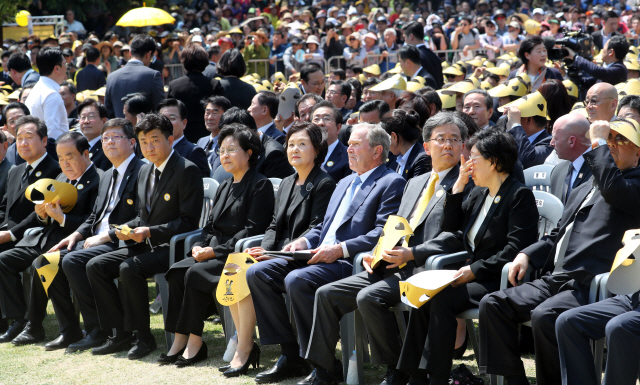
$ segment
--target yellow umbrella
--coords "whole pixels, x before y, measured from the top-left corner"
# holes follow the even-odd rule
[[[140,8],[136,8],[129,11],[124,15],[121,18],[116,24],[116,25],[124,27],[135,27],[154,26],[166,24],[172,24],[176,21],[171,15],[162,9],[150,7],[144,7]]]

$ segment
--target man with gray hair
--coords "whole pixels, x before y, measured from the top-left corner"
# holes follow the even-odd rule
[[[331,384],[332,378],[322,376],[337,369],[334,365],[335,346],[339,338],[339,322],[344,315],[356,309],[360,311],[368,332],[372,364],[388,366],[383,384],[406,384],[410,375],[396,370],[402,346],[394,315],[389,309],[400,302],[400,283],[421,270],[428,257],[435,254],[456,252],[463,249],[462,243],[450,233],[443,233],[440,228],[445,192],[449,192],[458,177],[460,156],[467,136],[467,128],[463,121],[452,112],[441,112],[429,119],[423,128],[424,149],[431,156],[433,164],[432,172],[410,179],[404,191],[398,214],[409,221],[415,235],[404,239],[402,245],[382,253],[383,260],[377,267],[371,267],[372,255],[364,255],[363,262],[366,271],[323,286],[316,291],[313,327],[306,358],[316,366],[316,373],[325,381]],[[465,188],[465,195],[471,190],[473,183]]]
[[[247,281],[253,296],[262,345],[281,344],[282,355],[274,367],[255,376],[258,383],[279,382],[286,378],[309,373],[309,366],[304,359],[313,324],[315,292],[321,287],[352,275],[353,260],[358,253],[372,250],[376,244],[388,217],[398,211],[405,182],[403,178],[386,167],[385,163],[390,145],[390,137],[380,125],[359,124],[354,126],[349,142],[349,166],[354,173],[342,179],[334,190],[323,221],[304,236],[285,246],[284,251],[294,251],[309,250],[309,260],[295,260],[273,259],[255,264],[247,270]],[[330,377],[334,376],[333,371],[341,372],[341,365],[334,363],[335,358],[329,357],[330,366],[321,362],[318,370]],[[283,296],[285,292],[290,296],[297,334],[297,341],[289,320]],[[314,379],[313,375],[305,381]]]

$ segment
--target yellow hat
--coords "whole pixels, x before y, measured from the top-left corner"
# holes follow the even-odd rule
[[[441,91],[445,94],[453,94],[460,93],[464,94],[471,90],[480,88],[480,81],[473,76],[469,78],[462,81],[458,82],[452,86],[447,89]]]
[[[634,46],[630,46],[629,48],[629,52],[631,52],[636,55],[639,55],[640,53],[640,49],[639,51],[638,47]]]
[[[363,72],[372,74],[376,76],[378,76],[381,74],[381,70],[378,64],[374,64],[367,67],[363,68]]]
[[[447,61],[443,61],[441,64],[443,70],[449,67],[450,65]]]
[[[276,72],[274,75],[274,82],[286,82],[286,80],[285,75],[281,72]]]
[[[369,89],[372,91],[385,91],[393,89],[406,90],[406,80],[399,73],[386,80]]]
[[[627,70],[640,71],[640,66],[638,63],[637,57],[635,60],[631,59],[626,59],[624,60],[624,64],[627,69]]]
[[[619,91],[624,88],[627,82],[625,81],[626,82],[619,83],[615,85],[616,90]]]
[[[568,94],[573,97],[578,98],[579,96],[579,91],[577,85],[570,80],[567,79],[562,82],[567,90]]]
[[[267,91],[269,90],[264,86],[263,85],[258,83],[253,83],[255,84],[252,84],[256,91],[256,92]]]
[[[255,80],[259,81],[261,80],[261,76],[260,75],[256,73],[252,73],[251,75]]]
[[[452,65],[443,70],[443,74],[447,74],[457,76],[461,76],[465,74],[459,69],[456,66]]]
[[[531,79],[529,75],[527,73],[523,72],[524,73],[517,74],[516,76],[517,78],[518,76],[527,87],[529,92],[530,90],[531,92]]]
[[[511,69],[511,68],[510,64],[506,63],[502,63],[498,66],[493,68],[487,68],[486,71],[490,73],[505,77],[509,76]]]
[[[412,79],[412,81],[420,83],[422,86],[426,86],[427,84],[425,79],[421,76],[416,76],[416,77]]]
[[[0,89],[11,91],[13,90],[12,86],[8,84],[6,84],[1,86],[0,85]]]
[[[482,81],[480,85],[480,88],[484,90],[490,90],[494,87],[487,81]]]
[[[244,82],[252,84],[255,83],[255,79],[254,77],[250,75],[248,75],[241,77],[240,80],[244,81]]]
[[[640,95],[640,80],[636,79],[631,79],[627,81],[625,85],[622,89],[618,91],[618,94],[620,99],[625,96],[630,95]]]
[[[474,59],[472,60],[466,61],[465,63],[470,65],[474,67],[481,67],[483,63],[484,62],[480,59]]]
[[[482,64],[483,67],[488,68],[494,68],[495,66],[495,64],[494,63],[487,60]]]
[[[399,74],[403,73],[403,71],[400,65],[400,63],[397,63],[395,67],[392,69],[387,71],[387,72],[395,74]]]
[[[438,90],[437,92],[441,100],[442,104],[442,109],[448,109],[456,107],[456,94],[448,95],[450,94],[445,94],[441,91],[445,91],[443,90]]]
[[[530,17],[527,15],[523,13],[515,13],[511,15],[514,16],[518,16],[522,21],[523,22],[527,22],[525,21],[530,20]]]
[[[517,55],[513,52],[508,52],[496,58],[499,60],[509,60],[515,57]]]
[[[17,89],[10,94],[7,97],[8,100],[18,100],[19,98],[20,90],[22,89]]]
[[[536,35],[540,33],[541,29],[541,24],[538,22],[534,20],[531,19],[524,22],[524,28],[527,33],[528,34],[532,35]]]
[[[547,112],[547,102],[540,92],[537,91],[531,94],[526,95],[514,101],[503,106],[498,108],[498,112],[504,112],[506,107],[515,106],[519,109],[521,113],[521,117],[530,117],[537,116],[548,117]]]
[[[267,80],[263,80],[262,83],[263,86],[269,91],[273,91],[273,87],[272,83]]]
[[[229,34],[244,34],[242,30],[238,27],[234,27],[236,28],[232,28],[228,33]]]
[[[406,85],[406,91],[414,92],[414,93],[423,88],[424,88],[424,85],[423,85],[418,82],[413,81],[409,81]]]
[[[78,193],[78,188],[81,188],[81,184],[75,187],[71,184],[47,178],[42,178],[27,187],[25,191],[25,197],[36,204],[41,203],[51,203],[60,200],[60,206],[65,214],[66,213],[70,212],[74,207],[77,201]]]
[[[609,124],[611,130],[614,130],[628,139],[632,142],[637,146],[640,147],[640,125],[633,119],[625,119],[632,124],[630,125],[624,122],[618,121],[610,122]],[[585,135],[587,139],[590,139],[588,131]]]
[[[572,106],[571,111],[573,111],[579,109],[585,109],[584,103],[582,102],[577,102]]]
[[[9,103],[9,101],[8,100],[4,98],[0,98],[0,106],[8,105]]]
[[[362,73],[360,74],[358,74],[358,79],[361,84],[365,82],[363,81],[366,81],[367,77]]]
[[[633,53],[634,52],[628,52],[626,56],[625,55],[625,59],[637,60],[638,59],[638,55]]]
[[[488,91],[489,95],[493,97],[499,97],[516,96],[520,97],[524,96],[528,93],[528,89],[526,85],[521,78],[517,77],[512,79],[506,84],[501,84],[492,89]]]
[[[598,64],[602,64],[603,62],[603,53],[601,50],[597,55],[593,57],[593,61]]]
[[[101,87],[93,93],[90,95],[95,96],[105,96],[106,92],[106,87]]]

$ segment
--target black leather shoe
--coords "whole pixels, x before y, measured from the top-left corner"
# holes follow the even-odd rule
[[[309,375],[302,380],[297,383],[296,385],[311,385],[316,375],[316,373],[315,368]]]
[[[465,338],[465,339],[462,345],[454,350],[453,358],[455,359],[459,359],[463,358],[465,352],[466,352],[469,339],[469,335],[466,331]]]
[[[219,366],[218,370],[223,373],[227,370],[231,368],[231,365],[225,365],[220,367]]]
[[[169,355],[164,353],[163,352],[157,360],[157,362],[161,365],[163,365],[174,364],[184,352],[185,348],[184,348],[177,353],[173,355]]]
[[[19,335],[26,325],[26,321],[22,320],[14,320],[10,326],[4,334],[0,338],[0,343],[6,343],[10,342]]]
[[[8,319],[1,319],[0,322],[0,335],[5,334],[9,327]]]
[[[83,351],[104,345],[107,339],[107,333],[98,328],[95,328],[83,338],[77,342],[70,344],[69,345],[66,350],[67,353],[71,353],[79,351]]]
[[[78,331],[71,333],[64,334],[60,334],[57,338],[44,345],[45,351],[52,351],[67,348],[70,344],[75,343],[83,339],[84,335],[83,335],[82,331],[78,330]]]
[[[253,365],[254,369],[256,369],[259,367],[259,363],[260,355],[261,351],[258,345],[254,342],[252,349],[249,355],[247,360],[241,367],[235,368],[231,367],[223,373],[224,376],[229,378],[232,377],[236,377],[247,374],[249,366]]]
[[[148,340],[144,340],[139,337],[134,343],[132,348],[128,351],[127,358],[133,360],[142,358],[146,356],[158,348],[154,337]]]
[[[103,355],[112,354],[123,351],[128,351],[131,347],[131,343],[135,340],[135,335],[130,332],[120,332],[114,336],[108,337],[103,345],[96,347],[92,348],[92,355]]]
[[[303,358],[299,357],[293,360],[289,360],[287,357],[282,355],[278,360],[274,366],[267,370],[258,374],[255,379],[256,383],[268,383],[279,382],[288,378],[307,375],[311,372],[311,367]]]
[[[337,379],[335,379],[335,378],[330,381],[326,381],[319,378],[321,377],[315,376],[313,379],[313,380],[310,385],[338,385],[339,383]]]
[[[188,359],[181,355],[177,359],[175,363],[176,367],[181,367],[192,366],[199,362],[205,360],[208,356],[208,350],[207,345],[203,342],[201,346],[196,355]]]
[[[33,325],[31,322],[27,322],[24,328],[21,333],[16,336],[11,342],[13,345],[19,346],[33,344],[44,341],[45,339],[45,331],[42,325]]]
[[[406,385],[409,380],[409,375],[405,373],[395,369],[388,369],[382,382],[380,385]]]

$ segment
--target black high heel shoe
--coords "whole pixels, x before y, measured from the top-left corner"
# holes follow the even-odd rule
[[[236,377],[242,375],[247,374],[250,365],[253,365],[254,368],[259,368],[260,349],[258,345],[254,342],[253,347],[246,362],[242,366],[238,368],[231,368],[225,371],[223,374],[226,377]]]
[[[175,363],[178,359],[184,352],[186,348],[187,347],[185,347],[177,353],[173,355],[169,355],[164,353],[163,352],[157,360],[157,363],[164,365],[171,364]]]
[[[459,359],[463,358],[465,352],[466,352],[469,339],[469,334],[470,333],[466,332],[465,337],[465,339],[462,345],[454,350],[453,358],[455,359]]]
[[[218,370],[223,373],[231,368],[231,365],[226,365],[219,367]]]
[[[201,361],[205,360],[208,355],[208,350],[207,345],[203,342],[199,350],[194,357],[188,359],[181,355],[176,361],[174,365],[178,367],[183,367],[192,366]]]

